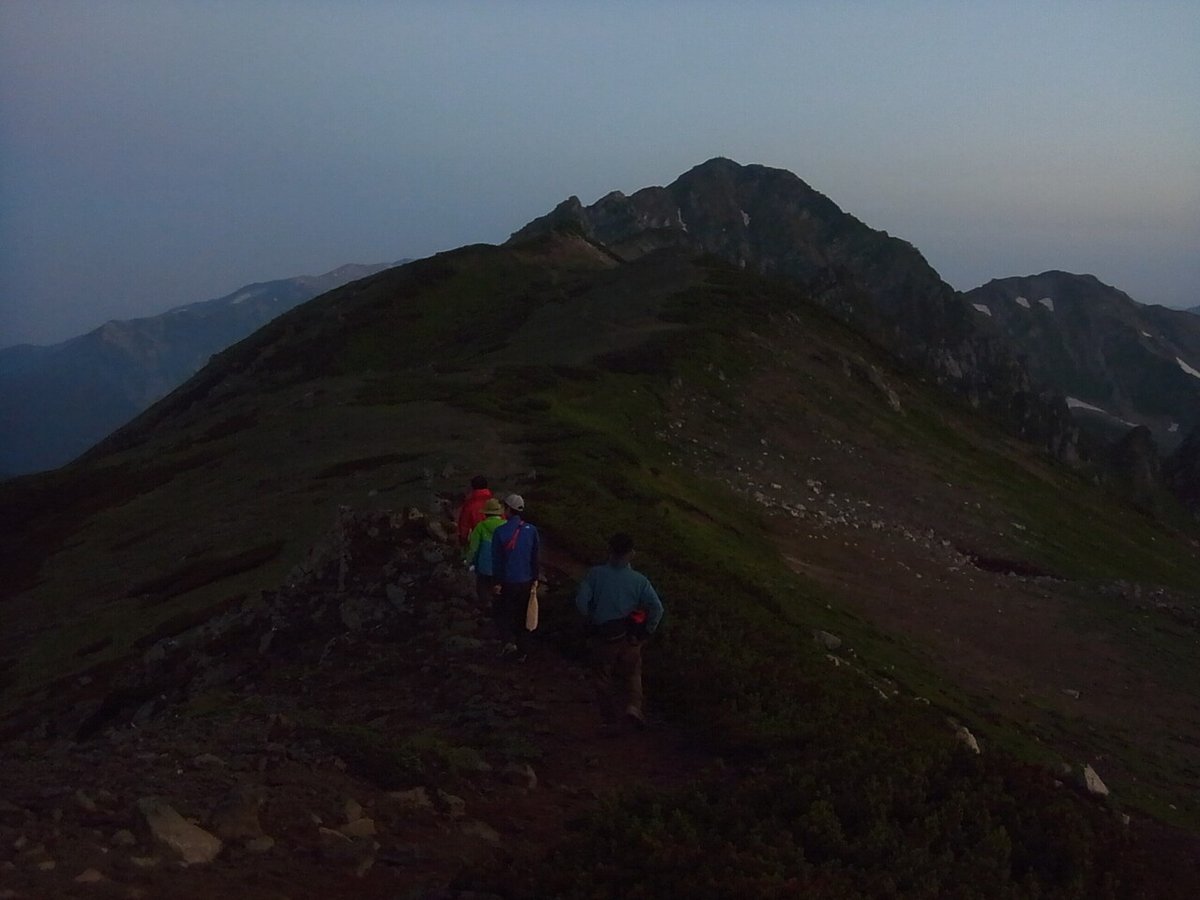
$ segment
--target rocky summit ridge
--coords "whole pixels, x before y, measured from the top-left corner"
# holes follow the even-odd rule
[[[688,171],[666,187],[648,187],[629,195],[613,191],[588,207],[573,196],[512,234],[510,245],[554,229],[574,230],[628,260],[665,247],[682,247],[712,254],[756,273],[797,282],[821,305],[870,334],[894,352],[954,392],[1003,419],[1017,433],[1064,459],[1074,459],[1076,430],[1060,397],[1035,381],[997,333],[937,273],[913,245],[864,224],[789,171],[715,158]]]

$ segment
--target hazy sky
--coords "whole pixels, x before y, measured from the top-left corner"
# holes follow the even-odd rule
[[[994,277],[1061,269],[1094,274],[1145,302],[1200,304],[1200,14],[1195,1],[1126,3],[964,2],[418,2],[217,0],[162,2],[6,0],[0,4],[0,345],[60,340],[100,324],[226,293],[244,283],[429,253],[471,242],[497,242],[571,193],[590,203],[609,190],[668,183],[688,168],[716,155],[790,169],[863,221],[913,242],[952,285],[964,290]]]

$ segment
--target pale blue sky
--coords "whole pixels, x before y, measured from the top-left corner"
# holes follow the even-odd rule
[[[1195,3],[893,2],[660,3],[570,2],[391,3],[344,0],[157,2],[9,0],[0,5],[0,345],[60,340],[103,323],[225,293],[247,282],[429,253],[471,242],[497,242],[571,193],[589,203],[608,191],[664,183],[716,154],[789,169],[867,223],[913,242],[955,288],[1052,268],[1092,273],[1147,303],[1200,304],[1200,12]]]

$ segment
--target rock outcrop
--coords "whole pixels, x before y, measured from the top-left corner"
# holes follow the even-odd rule
[[[184,862],[190,864],[210,863],[221,851],[223,844],[219,838],[186,820],[169,804],[161,798],[149,797],[139,800],[138,806],[154,839],[175,853]]]
[[[1177,450],[1163,464],[1163,475],[1166,486],[1185,506],[1195,518],[1200,519],[1200,427],[1192,431]]]

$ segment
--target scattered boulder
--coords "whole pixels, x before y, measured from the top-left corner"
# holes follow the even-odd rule
[[[1090,793],[1097,796],[1108,796],[1110,791],[1090,764],[1085,764],[1082,773],[1084,787]]]
[[[216,755],[209,753],[204,753],[193,758],[192,765],[198,769],[215,769],[224,768],[226,765],[225,761]]]
[[[828,651],[834,651],[838,649],[842,646],[842,640],[837,636],[829,632],[821,630],[814,630],[813,635],[814,641],[823,647]]]
[[[75,882],[80,883],[95,883],[104,880],[104,875],[95,868],[89,868],[84,871],[74,878]]]
[[[958,741],[971,751],[978,755],[981,751],[977,740],[967,727],[959,725],[956,729],[955,734]]]
[[[1063,689],[1062,692],[1065,695],[1073,699],[1079,699],[1081,695],[1079,690],[1075,689]]]
[[[355,800],[351,798],[346,800],[344,808],[347,823],[352,823],[363,818],[364,811],[362,806]]]
[[[134,846],[137,842],[136,838],[130,830],[126,829],[121,829],[116,832],[111,839],[110,843],[115,846]]]
[[[159,842],[179,855],[182,860],[189,864],[199,864],[211,862],[221,851],[223,844],[219,838],[186,820],[162,798],[147,797],[139,800],[137,804],[153,837]]]

